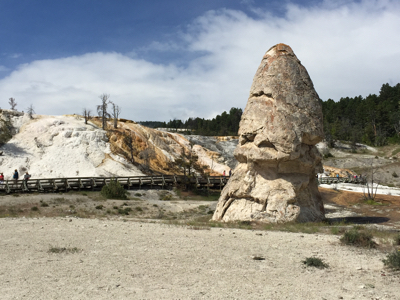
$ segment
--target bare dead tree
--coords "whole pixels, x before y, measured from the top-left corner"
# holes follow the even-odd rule
[[[109,100],[110,95],[104,93],[98,97],[101,99],[101,105],[99,105],[97,106],[97,110],[98,114],[102,121],[102,128],[104,131],[107,127],[107,119],[110,118],[110,115],[107,110],[108,105],[110,101]]]
[[[129,132],[124,132],[123,134],[124,136],[123,141],[126,146],[127,146],[129,153],[129,159],[131,163],[134,163],[134,149],[135,151],[134,144],[134,138],[131,131],[129,129]]]
[[[83,117],[84,116],[85,123],[86,125],[88,121],[92,118],[91,114],[91,110],[89,110],[85,108],[84,108],[82,112]]]
[[[214,165],[214,158],[215,154],[213,153],[211,156],[211,160],[210,173],[214,171],[213,169]]]
[[[376,180],[376,176],[375,176],[378,170],[378,168],[377,167],[373,165],[373,161],[372,158],[370,162],[370,166],[367,170],[367,174],[364,175],[365,185],[363,189],[363,196],[365,200],[375,200],[377,192],[378,187],[379,185]]]
[[[121,111],[119,106],[117,106],[114,102],[110,102],[112,106],[112,110],[111,115],[112,115],[114,128],[117,128],[118,126],[118,118]]]
[[[15,98],[9,98],[9,103],[12,110],[15,110],[15,108],[17,105]]]
[[[31,120],[32,118],[33,120],[33,114],[35,114],[34,108],[32,104],[27,108],[27,113]]]
[[[140,152],[140,158],[144,160],[146,168],[149,169],[150,169],[150,161],[156,157],[156,153],[153,145],[149,144],[147,148]]]
[[[188,171],[188,176],[194,175],[196,171],[201,174],[205,174],[204,173],[205,168],[202,167],[198,160],[199,158],[195,153],[193,149],[193,148],[195,144],[192,142],[190,142],[189,147],[190,148],[186,151],[182,146],[180,157],[175,160],[176,164],[181,168],[183,169],[185,177],[187,175],[186,171]]]

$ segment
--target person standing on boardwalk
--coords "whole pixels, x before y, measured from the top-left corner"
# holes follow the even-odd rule
[[[16,182],[19,178],[19,174],[16,168],[15,171],[13,175],[13,178]]]
[[[4,184],[4,177],[3,173],[0,173],[0,184]]]
[[[27,182],[31,176],[30,173],[29,175],[27,171],[26,174],[24,176],[24,180]]]

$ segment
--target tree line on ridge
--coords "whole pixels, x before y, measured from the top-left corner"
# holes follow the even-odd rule
[[[336,102],[330,98],[326,101],[321,101],[324,119],[324,131],[327,142],[333,146],[334,140],[340,140],[349,141],[353,144],[357,143],[361,143],[373,146],[381,146],[390,143],[400,143],[400,82],[392,87],[387,83],[382,85],[379,94],[371,94],[366,97],[359,96],[355,97],[345,97]],[[210,120],[202,118],[190,118],[185,121],[175,119],[168,122],[154,122],[150,121],[138,122],[143,125],[154,128],[159,127],[175,129],[188,129],[191,134],[224,136],[225,135],[237,135],[238,133],[240,119],[243,112],[241,108],[231,108],[229,113],[225,111],[221,114]]]

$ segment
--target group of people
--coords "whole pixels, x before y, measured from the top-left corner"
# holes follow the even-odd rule
[[[14,171],[12,179],[16,181],[18,181],[19,177],[19,174],[17,169],[14,170],[16,171]],[[24,180],[27,181],[28,181],[31,176],[28,172],[25,172],[24,176],[23,177]],[[0,183],[3,184],[4,182],[4,174],[2,173],[0,173]]]
[[[229,172],[229,176],[230,178],[232,174],[232,170],[230,168]],[[223,173],[223,177],[227,176],[226,175],[226,171],[224,169]]]

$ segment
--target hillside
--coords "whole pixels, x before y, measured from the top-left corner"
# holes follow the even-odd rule
[[[232,153],[225,148],[232,148],[228,142],[229,146],[225,146],[225,141],[219,142],[216,138],[208,137],[211,150],[198,145],[191,146],[190,141],[181,135],[173,133],[164,132],[142,126],[131,121],[118,122],[118,129],[113,129],[110,123],[107,131],[101,129],[99,120],[95,118],[85,124],[82,117],[69,115],[55,116],[34,115],[33,119],[29,118],[27,114],[8,110],[2,110],[0,115],[2,120],[9,122],[12,126],[12,138],[0,148],[0,172],[4,173],[6,179],[11,179],[15,168],[19,171],[21,177],[26,170],[35,178],[106,176],[131,176],[157,173],[174,174],[183,172],[174,162],[181,156],[182,152],[192,152],[199,156],[198,162],[204,165],[208,173],[219,174],[230,169],[225,163],[227,156],[232,168]],[[127,143],[126,136],[130,137],[131,147]]]
[[[365,175],[371,177],[371,172],[374,172],[374,182],[391,187],[400,187],[400,171],[399,167],[400,153],[400,146],[396,144],[379,147],[370,147],[365,145],[357,144],[357,147],[354,151],[349,144],[337,141],[334,148],[328,148],[324,142],[317,145],[321,153],[325,155],[323,162],[325,171],[331,171],[331,173],[338,173],[342,176],[349,172],[352,174]]]
[[[103,176],[131,176],[151,174],[182,174],[183,170],[177,163],[184,152],[186,156],[190,153],[198,157],[198,163],[204,167],[207,174],[219,175],[235,167],[237,162],[232,155],[238,141],[235,137],[221,137],[190,135],[183,135],[149,128],[128,120],[120,119],[116,130],[109,121],[107,132],[101,129],[100,119],[94,118],[86,124],[81,116],[71,115],[55,116],[35,115],[32,120],[25,113],[3,109],[0,113],[0,119],[4,121],[1,136],[5,132],[4,123],[8,124],[12,138],[0,148],[0,172],[4,173],[6,179],[11,179],[14,170],[18,169],[20,175],[27,171],[35,178]],[[400,175],[398,158],[400,154],[400,147],[395,145],[376,148],[359,145],[355,152],[348,144],[338,142],[335,148],[328,148],[325,143],[318,144],[319,151],[326,156],[323,162],[327,175],[339,173],[341,177],[353,174],[367,174],[372,165],[376,171],[376,180],[381,184],[392,186],[400,186]],[[127,142],[127,136],[131,142],[131,150]]]

